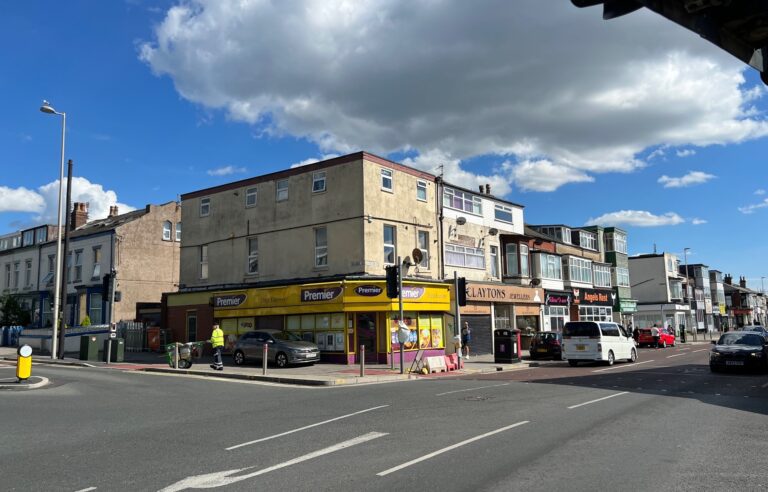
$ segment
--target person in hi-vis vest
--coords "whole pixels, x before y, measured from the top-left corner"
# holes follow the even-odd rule
[[[218,324],[213,324],[213,331],[210,339],[213,349],[214,362],[209,366],[213,369],[218,370],[223,370],[222,352],[224,347],[224,336],[223,332]]]

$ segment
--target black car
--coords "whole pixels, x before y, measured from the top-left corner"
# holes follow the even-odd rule
[[[530,359],[536,359],[550,357],[554,358],[556,360],[562,360],[562,334],[557,332],[537,332],[531,341],[530,350]]]
[[[768,339],[759,332],[731,332],[723,334],[717,342],[711,341],[714,345],[710,353],[710,368],[713,373],[725,369],[747,369],[768,371]]]

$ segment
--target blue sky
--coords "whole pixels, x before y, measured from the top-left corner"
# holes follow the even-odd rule
[[[470,2],[448,1],[423,2],[365,0],[349,3],[314,0],[287,2],[204,0],[185,2],[131,0],[106,2],[70,1],[4,2],[0,8],[0,141],[4,162],[0,176],[0,235],[43,222],[55,222],[61,119],[37,111],[43,98],[67,115],[66,157],[75,163],[74,199],[91,203],[92,218],[117,203],[122,210],[170,201],[189,191],[278,170],[313,159],[366,150],[433,172],[442,164],[448,180],[471,186],[490,182],[495,193],[525,205],[527,223],[615,224],[628,230],[631,254],[690,249],[689,261],[747,278],[750,286],[760,288],[760,277],[768,275],[768,174],[763,161],[768,152],[767,96],[755,71],[673,23],[643,10],[606,23],[599,9],[577,9],[567,2],[531,0]]]

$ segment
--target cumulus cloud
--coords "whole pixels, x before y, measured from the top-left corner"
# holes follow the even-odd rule
[[[690,222],[694,225],[699,225],[706,224],[708,221],[704,219],[697,218],[693,218]]]
[[[658,183],[663,184],[665,188],[674,188],[685,187],[704,183],[716,177],[714,175],[698,171],[692,171],[685,175],[680,177],[671,177],[664,175],[658,179]]]
[[[739,211],[744,214],[752,214],[756,210],[768,207],[768,197],[761,202],[742,207],[738,207]]]
[[[207,170],[207,174],[211,176],[226,176],[228,175],[245,173],[247,170],[243,167],[237,167],[230,165],[213,169]]]
[[[593,182],[594,178],[575,168],[563,165],[553,163],[547,160],[540,160],[536,161],[525,161],[512,167],[512,175],[517,185],[524,190],[549,192],[557,189],[564,184],[578,182]]]
[[[676,155],[679,157],[686,157],[691,156],[696,154],[696,151],[692,149],[682,149],[684,150],[680,150],[676,151]]]
[[[331,159],[339,156],[339,154],[325,154],[320,157],[314,158],[308,158],[298,162],[291,164],[291,168],[299,167],[311,164],[325,160]]]
[[[458,163],[479,155],[522,163],[514,174],[495,177],[505,181],[518,179],[524,189],[550,191],[569,182],[589,182],[593,173],[630,172],[644,165],[637,155],[648,148],[729,144],[768,135],[768,121],[755,111],[754,103],[766,93],[745,85],[744,64],[659,15],[643,10],[610,22],[602,21],[599,9],[577,9],[569,2],[552,2],[542,9],[540,0],[488,0],[480,9],[474,2],[389,0],[268,2],[233,0],[188,0],[169,9],[150,41],[139,44],[139,56],[157,76],[169,76],[181,96],[209,110],[223,110],[229,118],[254,125],[259,135],[289,135],[314,141],[324,153],[343,153],[362,149],[381,154],[405,152],[421,155],[437,152]],[[531,179],[531,168],[567,170],[562,179]]]
[[[0,212],[27,212],[33,214],[28,223],[20,222],[16,225],[20,228],[41,224],[57,224],[57,217],[59,190],[59,179],[41,186],[36,190],[29,190],[23,187],[15,188],[0,187]],[[121,214],[135,209],[129,205],[118,202],[116,193],[111,190],[105,190],[102,185],[91,182],[85,178],[79,177],[72,177],[72,202],[85,202],[89,204],[89,220],[104,218],[108,216],[110,206],[117,206]],[[63,185],[63,196],[66,196],[67,183]]]
[[[593,224],[605,226],[620,226],[651,227],[677,225],[686,222],[681,216],[673,212],[668,212],[661,215],[655,215],[649,211],[631,210],[623,210],[619,211],[607,213],[598,217],[589,219],[587,224]]]

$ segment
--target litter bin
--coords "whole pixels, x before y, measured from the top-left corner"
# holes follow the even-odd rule
[[[146,332],[147,342],[147,346],[151,352],[160,352],[161,348],[160,335],[160,327],[150,327],[152,328],[147,328]]]
[[[0,327],[0,346],[7,346],[9,345],[8,340],[9,331],[9,327],[2,326],[4,327]]]
[[[112,338],[111,349],[110,362],[124,362],[125,342],[123,338]],[[103,359],[106,363],[106,355],[108,352],[109,339],[105,340],[104,341]]]
[[[98,350],[97,337],[94,335],[90,335],[86,336],[80,336],[80,349],[79,360],[87,360],[98,361]]]
[[[519,331],[510,329],[496,329],[494,332],[494,363],[516,363],[520,361],[518,347],[518,335]]]

